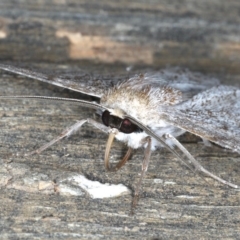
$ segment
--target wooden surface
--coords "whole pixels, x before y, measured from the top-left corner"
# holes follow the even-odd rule
[[[130,189],[134,190],[141,168],[141,161],[143,157],[143,150],[137,150],[129,163],[117,173],[109,173],[105,171],[103,163],[105,145],[107,136],[89,126],[84,126],[79,133],[53,146],[38,156],[24,156],[24,154],[37,148],[51,140],[76,121],[88,117],[94,117],[93,111],[63,103],[34,101],[19,101],[1,100],[1,117],[0,124],[1,186],[0,196],[1,228],[3,238],[44,239],[58,238],[71,239],[78,238],[113,239],[117,238],[126,239],[130,237],[157,238],[169,238],[178,237],[191,239],[193,235],[200,238],[218,238],[222,237],[235,238],[240,234],[239,222],[240,218],[240,192],[221,185],[208,178],[201,178],[195,173],[191,172],[175,159],[171,153],[163,149],[153,153],[147,175],[144,181],[142,194],[134,216],[129,215],[131,207],[132,195],[105,199],[93,199],[76,185],[66,179],[72,176],[84,175],[90,180],[113,184],[122,183]],[[239,155],[223,149],[217,146],[207,147],[202,144],[199,139],[189,136],[183,138],[187,148],[206,168],[232,182],[240,184],[240,168]],[[0,84],[1,88],[1,95],[39,95],[73,97],[85,97],[74,93],[31,80],[1,72]],[[116,142],[112,151],[112,160],[117,159],[122,156],[126,148],[123,144]],[[67,188],[76,190],[81,193],[78,197],[60,190],[63,183]],[[55,65],[48,65],[49,69],[53,68],[57,69]]]
[[[195,0],[173,1],[166,0],[158,1],[112,1],[106,0],[102,1],[74,0],[69,1],[57,0],[48,1],[44,0],[36,1],[26,0],[22,1],[6,0],[0,0],[0,59],[15,60],[33,62],[60,62],[85,60],[109,63],[118,62],[131,65],[146,65],[157,67],[172,65],[184,66],[203,71],[223,71],[239,73],[240,51],[239,29],[240,19],[239,11],[240,4],[238,0],[199,1]]]
[[[0,105],[0,217],[0,225],[1,239],[139,239],[192,239],[198,238],[202,239],[219,238],[238,239],[240,234],[240,192],[222,185],[204,176],[192,172],[175,159],[173,155],[164,149],[156,151],[152,155],[148,172],[144,181],[142,194],[134,216],[129,216],[132,198],[130,194],[118,197],[105,199],[93,199],[72,182],[65,180],[72,176],[83,175],[90,180],[113,184],[121,183],[134,191],[141,170],[142,150],[137,150],[129,163],[117,173],[106,173],[103,163],[104,153],[107,136],[89,126],[84,126],[79,133],[58,143],[39,155],[27,156],[23,155],[51,140],[76,121],[88,117],[95,118],[94,111],[67,104],[52,102],[1,100]],[[167,65],[184,66],[219,77],[223,83],[239,85],[239,26],[240,18],[238,12],[240,5],[238,1],[200,1],[186,1],[181,4],[165,1],[148,3],[119,1],[119,3],[105,1],[97,2],[73,1],[66,3],[62,1],[36,1],[24,1],[18,2],[6,0],[0,3],[1,26],[0,53],[1,62],[13,62],[20,61],[37,69],[43,68],[47,71],[75,70],[80,67],[90,74],[97,72],[101,77],[109,73],[119,76],[131,74],[125,68],[133,65],[133,70],[141,72],[154,68],[160,68]],[[204,146],[198,138],[188,135],[182,138],[185,147],[209,170],[225,179],[240,185],[240,155],[214,145],[210,147]],[[52,86],[0,71],[0,95],[40,95],[81,98],[91,100],[91,98]],[[123,155],[127,148],[123,144],[116,142],[112,151],[112,161]],[[78,196],[64,193],[58,189],[63,185],[78,191]],[[87,52],[82,51],[88,42]]]

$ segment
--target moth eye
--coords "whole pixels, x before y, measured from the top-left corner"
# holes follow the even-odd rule
[[[106,110],[102,113],[102,121],[105,126],[109,126],[110,112]]]
[[[114,116],[111,115],[109,111],[105,110],[102,114],[102,121],[105,126],[109,127],[110,126],[112,128],[116,128],[120,131],[124,133],[129,134],[133,132],[140,132],[143,130],[138,127],[138,126],[134,124],[128,119],[122,119],[118,117]]]
[[[122,122],[122,123],[119,130],[124,133],[128,134],[136,131],[137,129],[138,131],[138,127],[129,120],[128,119],[124,119]]]

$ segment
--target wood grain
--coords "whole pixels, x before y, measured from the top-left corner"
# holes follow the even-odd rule
[[[78,61],[84,60],[111,63],[119,62],[130,65],[148,65],[152,67],[160,67],[172,65],[184,66],[189,68],[207,72],[216,71],[225,71],[239,74],[240,49],[239,30],[240,17],[239,13],[240,5],[239,0],[201,1],[192,0],[176,1],[151,1],[147,4],[142,1],[121,1],[115,2],[107,0],[101,1],[72,0],[68,1],[57,0],[47,1],[42,0],[35,2],[28,0],[21,1],[7,0],[2,0],[0,11],[0,59],[43,62],[57,62]]]
[[[103,164],[104,152],[107,136],[90,126],[85,126],[75,135],[56,144],[39,155],[27,156],[23,155],[51,140],[78,120],[89,117],[97,119],[95,112],[78,106],[54,102],[1,100],[0,105],[0,217],[0,225],[1,239],[139,239],[196,239],[225,238],[238,240],[240,233],[240,191],[223,186],[209,178],[190,171],[178,161],[165,148],[152,153],[150,165],[143,186],[141,197],[134,216],[130,216],[132,196],[128,195],[105,199],[94,199],[66,179],[74,175],[84,175],[90,180],[113,184],[122,183],[134,192],[141,168],[143,150],[136,151],[130,162],[117,173],[106,172]],[[239,1],[205,1],[187,0],[179,2],[175,1],[152,1],[148,4],[143,2],[81,1],[21,1],[3,0],[0,4],[0,60],[12,64],[18,62],[54,73],[62,70],[75,71],[78,67],[92,74],[123,76],[128,74],[126,67],[132,66],[134,72],[141,72],[166,66],[183,66],[219,77],[223,83],[239,85],[239,11],[240,5]],[[201,140],[191,135],[187,135],[181,138],[185,147],[209,170],[227,180],[240,185],[240,168],[239,155],[214,145],[207,147],[202,144]],[[42,83],[4,72],[0,72],[0,95],[41,95],[78,98],[92,100],[89,97]],[[127,150],[123,144],[116,142],[112,151],[111,161],[119,159]],[[63,194],[58,188],[62,184],[78,191],[79,195]]]
[[[218,237],[235,238],[239,233],[239,218],[240,214],[239,199],[239,191],[221,185],[210,179],[192,172],[175,159],[172,154],[163,149],[153,153],[147,175],[144,181],[142,194],[134,217],[129,215],[131,207],[132,195],[105,199],[93,199],[78,187],[65,179],[77,175],[85,175],[88,179],[113,184],[121,183],[134,190],[141,168],[143,153],[141,149],[136,151],[132,159],[126,166],[116,173],[109,173],[105,171],[103,163],[104,151],[107,136],[89,126],[84,126],[79,133],[53,146],[40,154],[26,157],[24,154],[37,148],[51,140],[76,121],[88,117],[94,117],[94,111],[75,106],[54,102],[28,101],[19,101],[1,100],[0,138],[1,172],[1,223],[2,233],[5,238],[44,239],[62,237],[66,239],[83,238],[100,238],[113,239],[117,237],[122,239],[143,237],[148,238],[167,238],[178,237],[191,239],[193,234],[199,238]],[[206,147],[197,139],[187,135],[182,139],[189,150],[206,168],[235,183],[240,184],[239,163],[239,155],[216,146]],[[85,97],[72,92],[17,76],[1,72],[1,94],[42,95],[72,97]],[[112,151],[112,160],[116,160],[125,153],[126,147],[117,141]],[[69,188],[77,188],[80,193],[76,196],[59,191],[62,184]],[[58,69],[55,65],[48,65],[48,69]]]

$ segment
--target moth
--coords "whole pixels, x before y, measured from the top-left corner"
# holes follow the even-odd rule
[[[87,123],[101,130],[109,135],[106,146],[104,162],[107,170],[116,170],[122,167],[126,163],[130,156],[133,149],[144,148],[144,155],[141,174],[134,194],[133,203],[134,208],[137,203],[140,191],[141,184],[148,167],[151,152],[159,148],[164,147],[170,151],[179,159],[190,167],[189,162],[193,165],[195,169],[202,172],[220,182],[234,188],[239,188],[239,186],[231,183],[213,174],[203,167],[187,150],[176,138],[186,132],[189,132],[198,136],[205,140],[212,142],[236,152],[240,153],[240,89],[232,86],[228,86],[220,85],[218,80],[214,78],[208,78],[199,73],[195,73],[177,68],[168,69],[157,72],[136,75],[126,80],[121,81],[112,86],[108,82],[93,80],[86,81],[79,79],[65,79],[62,77],[54,77],[33,71],[8,65],[0,64],[0,69],[69,89],[99,98],[99,103],[86,101],[78,99],[60,98],[44,96],[1,96],[2,99],[11,98],[30,98],[71,102],[76,103],[84,107],[96,109],[102,115],[102,123],[89,118],[80,120],[76,123],[64,131],[57,137],[40,148],[32,152],[38,154],[55,143],[79,130],[83,124]],[[109,165],[109,157],[111,148],[114,138],[125,143],[128,147],[126,154],[114,167]]]

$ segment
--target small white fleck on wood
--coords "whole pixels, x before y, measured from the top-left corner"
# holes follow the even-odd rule
[[[97,181],[93,181],[89,180],[85,177],[82,175],[76,175],[68,178],[68,181],[73,181],[78,184],[79,187],[83,189],[89,194],[91,198],[95,199],[96,198],[110,198],[128,194],[132,193],[131,192],[127,187],[122,184],[117,184],[117,185],[105,183],[106,184],[103,184]]]

